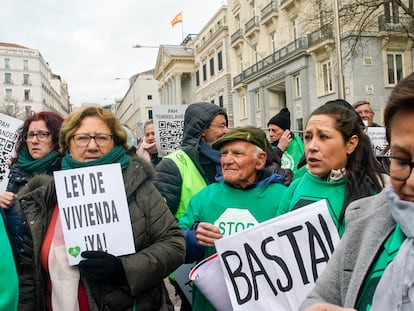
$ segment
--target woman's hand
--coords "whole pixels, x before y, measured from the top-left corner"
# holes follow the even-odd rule
[[[10,207],[13,203],[16,198],[16,194],[15,194],[12,192],[3,192],[5,193],[0,194],[0,207],[5,209],[9,209]]]
[[[305,309],[305,311],[356,311],[356,309],[350,308],[345,308],[328,304],[315,304]]]
[[[209,247],[214,246],[214,241],[218,239],[222,238],[219,228],[209,223],[204,222],[200,222],[197,227],[195,236],[197,241],[200,246]]]
[[[288,129],[284,131],[284,132],[280,138],[277,146],[281,151],[285,151],[287,148],[289,144],[292,139],[291,133],[289,129]]]

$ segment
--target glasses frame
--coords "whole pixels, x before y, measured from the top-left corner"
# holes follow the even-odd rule
[[[209,128],[210,127],[214,127],[222,130],[226,128],[227,128],[229,127],[225,124],[210,124]]]
[[[77,134],[73,134],[71,137],[72,140],[73,138],[74,144],[78,147],[87,147],[90,143],[91,139],[93,139],[95,140],[95,144],[100,147],[104,147],[108,146],[113,139],[113,135],[111,134],[104,134],[106,133],[93,135],[79,133]],[[80,142],[75,139],[75,138],[80,136],[87,137],[89,138],[87,143],[83,145],[78,143]],[[101,136],[109,136],[108,143],[106,144],[104,144],[95,138]]]
[[[414,167],[414,162],[409,161],[399,157],[393,156],[389,156],[390,166],[389,173],[390,177],[398,181],[406,181],[411,175],[412,171]],[[401,178],[393,176],[392,171],[392,160],[396,160],[397,161],[402,162],[402,164],[410,168],[407,176],[405,178]]]
[[[43,141],[47,141],[49,137],[52,134],[48,131],[39,131],[35,132],[28,132],[24,135],[24,139],[26,142],[29,141],[33,141],[36,136],[37,140],[43,142]]]

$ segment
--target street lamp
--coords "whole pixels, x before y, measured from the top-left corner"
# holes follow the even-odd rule
[[[131,47],[134,48],[159,48],[159,46],[150,46],[144,45],[146,46],[138,44],[137,44]]]
[[[343,69],[342,60],[341,41],[340,32],[339,11],[338,0],[334,0],[333,3],[334,15],[335,33],[336,55],[338,70],[338,80],[339,98],[341,99],[345,99],[345,89],[344,84]]]
[[[147,45],[143,45],[137,44],[131,47],[134,48],[155,48],[161,51],[161,58],[162,74],[161,89],[165,87],[165,73],[164,54],[164,45],[157,46]],[[162,97],[164,93],[162,90],[161,95],[161,97]],[[163,99],[161,98],[161,104],[163,103]]]

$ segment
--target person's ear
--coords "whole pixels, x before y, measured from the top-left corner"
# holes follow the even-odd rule
[[[266,152],[260,152],[257,157],[256,162],[256,168],[257,170],[261,170],[265,166],[267,158],[267,156]]]
[[[359,143],[359,137],[356,135],[354,135],[347,141],[346,146],[346,151],[347,155],[348,155],[352,154],[358,145]]]

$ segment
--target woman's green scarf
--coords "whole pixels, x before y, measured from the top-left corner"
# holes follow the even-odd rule
[[[129,158],[126,153],[125,149],[121,146],[116,146],[109,152],[103,156],[93,161],[81,162],[74,160],[68,152],[65,155],[62,160],[61,166],[62,170],[72,169],[92,166],[99,165],[116,163],[120,163],[122,170],[126,168],[129,162]]]
[[[51,168],[53,164],[59,156],[59,154],[57,151],[53,151],[43,157],[39,159],[33,159],[30,155],[26,147],[24,147],[19,154],[17,162],[22,169],[26,172],[32,175],[44,173],[48,172]]]

